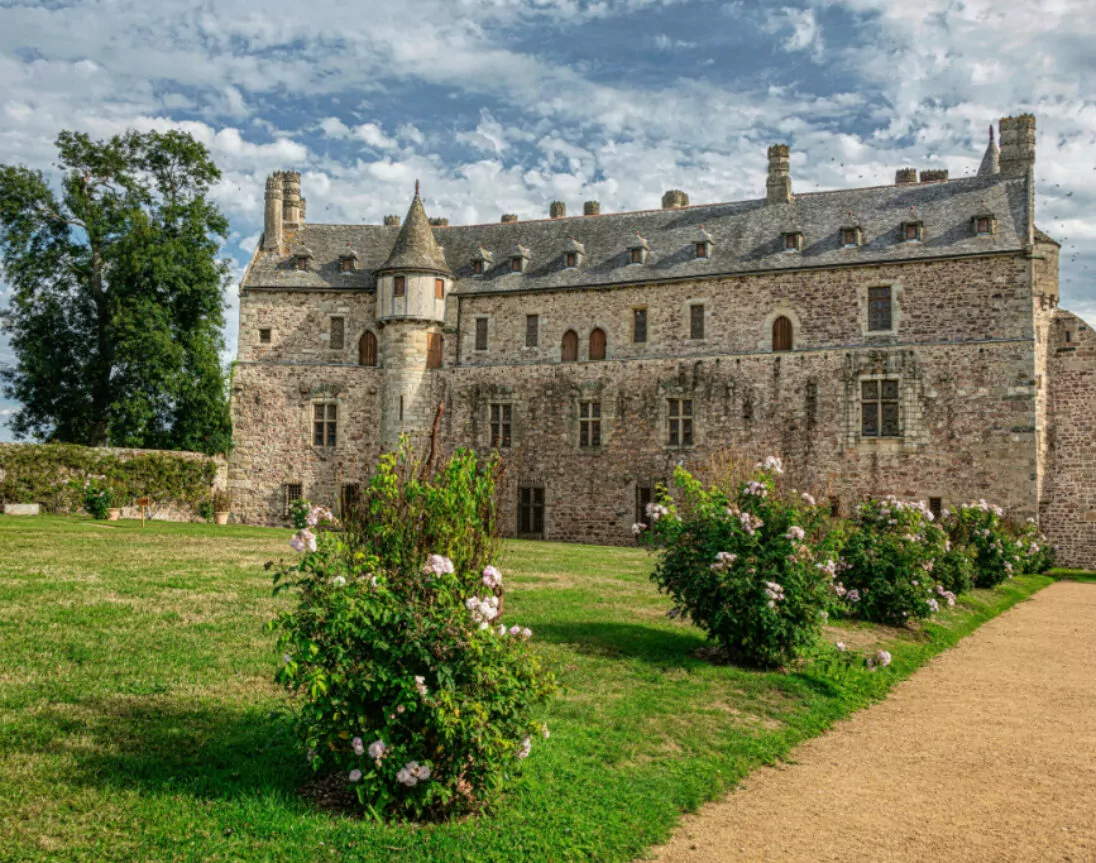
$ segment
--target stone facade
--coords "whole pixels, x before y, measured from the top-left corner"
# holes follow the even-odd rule
[[[1096,565],[1096,454],[1084,417],[1096,406],[1096,338],[1079,320],[1057,309],[1057,244],[1032,224],[1034,119],[1020,117],[1003,124],[1001,163],[991,140],[978,178],[951,180],[935,175],[878,189],[793,196],[786,146],[771,147],[767,196],[759,201],[689,207],[684,192],[667,193],[660,211],[602,215],[598,206],[570,219],[558,205],[546,221],[431,227],[418,194],[402,225],[338,226],[278,225],[278,193],[289,194],[283,174],[270,183],[267,232],[281,231],[279,240],[260,244],[241,289],[239,361],[232,386],[236,440],[229,473],[236,511],[249,522],[280,523],[291,493],[337,505],[345,487],[362,480],[403,432],[424,446],[439,405],[443,447],[499,448],[507,465],[500,491],[504,530],[558,540],[627,543],[645,496],[680,463],[701,474],[775,453],[785,458],[795,483],[847,512],[864,496],[892,493],[948,505],[985,497],[1020,517],[1038,517],[1071,565]],[[882,419],[872,435],[869,411]]]

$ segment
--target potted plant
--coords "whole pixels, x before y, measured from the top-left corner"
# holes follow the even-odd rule
[[[216,524],[221,525],[227,524],[231,509],[231,496],[227,490],[223,489],[215,489],[213,496],[213,503],[214,517]]]

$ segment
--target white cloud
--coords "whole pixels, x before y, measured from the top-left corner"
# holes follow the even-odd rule
[[[328,117],[319,122],[319,128],[323,131],[324,135],[330,138],[344,138],[349,136],[351,129],[338,118],[332,117]]]
[[[352,135],[368,145],[377,149],[388,150],[398,148],[396,141],[386,135],[378,125],[374,123],[364,123],[353,128]]]

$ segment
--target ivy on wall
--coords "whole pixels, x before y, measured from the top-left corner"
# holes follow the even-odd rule
[[[209,457],[157,451],[117,450],[65,444],[10,444],[0,446],[0,498],[3,502],[36,503],[53,512],[75,511],[82,506],[82,483],[90,476],[103,476],[118,506],[131,505],[135,498],[147,496],[156,504],[172,503],[196,510],[200,503],[208,500],[217,471],[217,464]]]

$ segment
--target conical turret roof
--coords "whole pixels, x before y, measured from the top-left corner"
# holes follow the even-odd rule
[[[999,151],[994,139],[994,130],[992,124],[989,128],[989,142],[976,176],[989,176],[998,174],[1000,170],[999,159]]]
[[[423,270],[443,273],[447,275],[451,273],[441,248],[437,244],[422,202],[416,181],[416,192],[398,236],[388,258],[378,271],[395,270]]]

